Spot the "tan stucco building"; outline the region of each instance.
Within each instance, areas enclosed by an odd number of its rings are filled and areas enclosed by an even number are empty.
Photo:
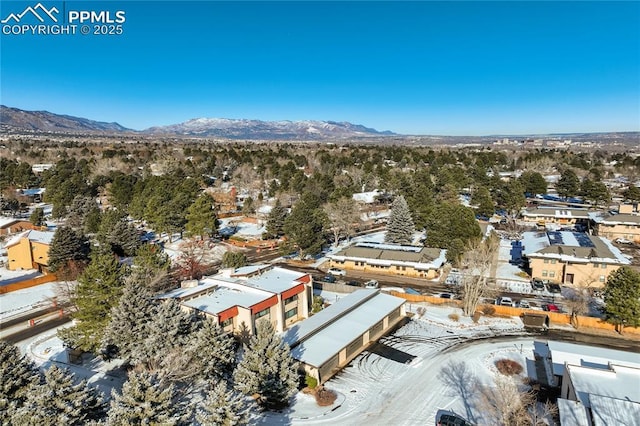
[[[374,273],[431,279],[439,277],[442,271],[442,267],[446,261],[446,250],[416,246],[408,246],[363,242],[348,247],[335,254],[327,255],[330,261],[330,266],[349,270]]]
[[[554,282],[583,287],[592,287],[599,288],[604,286],[609,275],[620,267],[631,263],[610,241],[604,238],[576,232],[549,232],[528,232],[523,234],[523,254],[528,260],[532,278],[537,278]]]
[[[617,214],[592,215],[594,234],[611,239],[615,239],[620,238],[635,242],[640,244],[640,214],[634,211],[633,206],[629,205],[621,205]]]
[[[573,226],[577,224],[583,224],[586,226],[590,220],[589,210],[583,209],[556,207],[553,207],[536,207],[522,211],[521,215],[524,222],[541,226],[552,224],[562,226]]]
[[[32,269],[36,269],[42,272],[47,272],[48,262],[48,255],[50,244],[53,238],[54,232],[36,231],[27,231],[14,237],[5,246],[8,256],[8,270]]]

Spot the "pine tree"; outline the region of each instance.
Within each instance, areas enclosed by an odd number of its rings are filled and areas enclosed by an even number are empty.
[[[83,262],[88,260],[89,250],[90,250],[88,241],[85,236],[75,231],[69,227],[63,226],[57,229],[53,237],[48,254],[49,258],[48,262],[49,268],[52,272],[56,272],[59,268],[63,268],[71,261],[76,261]]]
[[[104,332],[103,345],[103,353],[110,355],[115,352],[119,358],[124,359],[135,365],[145,360],[142,342],[148,334],[149,324],[155,320],[155,305],[152,300],[152,294],[149,288],[143,283],[135,279],[128,279],[118,303],[112,310],[110,321]]]
[[[216,378],[229,378],[234,368],[235,364],[236,345],[232,335],[225,333],[215,320],[207,318],[203,321],[201,328],[196,332],[189,349],[197,363],[200,374],[205,380],[210,380]]]
[[[393,244],[408,245],[412,243],[413,235],[415,231],[414,224],[408,206],[404,197],[400,195],[396,198],[392,204],[390,214],[387,225],[387,229],[385,237],[385,242]]]
[[[180,412],[181,408],[175,401],[176,397],[174,388],[172,384],[166,385],[162,384],[154,374],[146,371],[134,371],[129,374],[128,380],[124,383],[121,394],[113,391],[107,423],[110,426],[147,425],[159,425],[168,426],[178,424],[180,420]]]
[[[29,220],[33,225],[38,227],[43,226],[45,222],[44,219],[44,211],[43,209],[38,207],[39,208],[35,208],[33,212],[30,216]]]
[[[11,417],[16,410],[22,406],[26,398],[29,388],[39,382],[39,375],[32,362],[19,352],[18,348],[0,339],[0,424],[10,424]]]
[[[622,266],[617,270],[609,275],[604,292],[604,313],[606,321],[616,325],[621,333],[625,326],[635,327],[640,326],[640,273],[626,266]]]
[[[201,426],[226,426],[243,425],[248,423],[248,409],[245,398],[239,393],[232,389],[228,389],[226,381],[220,380],[208,391],[204,400],[199,406],[196,411],[196,419]]]
[[[623,196],[624,196],[626,200],[633,202],[640,202],[640,188],[636,186],[632,185],[631,185],[623,192]]]
[[[197,319],[193,314],[183,311],[175,300],[171,299],[156,305],[153,321],[149,323],[148,334],[141,349],[144,351],[142,358],[149,361],[150,360],[161,363],[163,357],[174,348],[185,346],[189,341],[198,326]]]
[[[119,263],[111,252],[99,252],[78,279],[75,302],[78,310],[72,315],[77,322],[75,327],[60,330],[59,335],[71,346],[95,353],[99,348],[103,339],[103,333],[110,320],[111,309],[117,304],[122,291],[122,274]]]
[[[79,231],[83,231],[88,217],[99,210],[95,198],[81,195],[77,195],[73,200],[67,211],[67,218],[66,225]]]
[[[120,211],[108,210],[102,214],[100,224],[96,238],[101,244],[110,247],[111,251],[121,257],[133,256],[141,245],[141,241],[137,230]]]
[[[276,202],[268,216],[266,226],[266,230],[265,235],[262,237],[266,239],[278,238],[284,235],[284,230],[283,232],[286,216],[287,218],[287,213],[286,209],[282,206],[279,199],[277,199]]]
[[[297,368],[297,363],[291,356],[289,348],[275,332],[271,322],[262,320],[256,324],[256,335],[252,336],[248,345],[244,349],[243,356],[234,373],[234,380],[236,389],[245,394],[251,395],[256,393],[260,395],[258,403],[268,408],[278,408],[289,405],[289,399],[296,393],[299,379]]]
[[[93,389],[87,386],[85,379],[74,385],[73,375],[67,370],[61,369],[54,365],[44,373],[44,382],[31,387],[27,396],[24,406],[16,412],[14,420],[15,424],[22,424],[43,426],[74,425],[84,425],[91,421],[97,421],[104,417],[106,407],[101,396]]]
[[[316,254],[320,252],[324,241],[324,230],[327,220],[326,215],[321,207],[321,201],[317,194],[310,192],[304,192],[293,208],[290,215],[286,218],[283,230],[288,238],[294,249],[298,249],[301,258],[308,254]]]
[[[223,267],[228,268],[238,268],[247,265],[247,258],[245,254],[240,252],[233,251],[229,251],[225,252],[222,258],[221,262]]]
[[[562,172],[560,178],[555,186],[558,195],[564,198],[572,197],[576,195],[579,191],[580,181],[578,177],[574,171],[570,169],[566,169],[566,170]]]
[[[217,217],[215,212],[213,209],[213,199],[207,194],[202,194],[188,207],[186,218],[187,219],[186,226],[187,236],[199,236],[202,240],[208,235],[213,235],[217,229]]]

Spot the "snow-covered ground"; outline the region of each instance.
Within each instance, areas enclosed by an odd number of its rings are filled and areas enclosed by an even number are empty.
[[[470,319],[461,317],[457,322],[449,318],[450,313],[461,314],[458,308],[423,306],[426,310],[424,316],[415,315],[414,319],[391,335],[380,339],[381,345],[361,354],[342,371],[325,383],[325,387],[338,393],[338,400],[331,407],[318,407],[313,400],[305,395],[296,398],[292,407],[279,415],[270,414],[259,420],[260,424],[346,424],[398,425],[435,424],[436,414],[442,410],[453,411],[482,425],[482,413],[469,395],[477,394],[476,384],[490,385],[497,373],[494,362],[505,357],[516,361],[524,367],[523,375],[535,376],[533,365],[533,340],[529,337],[510,337],[499,339],[471,341],[478,338],[506,334],[524,333],[519,319],[483,318],[475,325]],[[420,305],[410,304],[410,310],[417,312]],[[396,360],[381,354],[394,354]]]
[[[197,257],[201,257],[201,261],[206,264],[219,262],[226,251],[228,250],[227,247],[221,244],[207,243],[201,248],[195,249]],[[177,260],[185,251],[190,251],[185,248],[185,244],[189,245],[189,240],[185,239],[180,239],[179,236],[170,243],[165,243],[163,250],[172,261],[173,262]]]
[[[56,282],[52,282],[4,294],[0,294],[0,320],[4,320],[16,315],[35,309],[42,308],[52,305],[52,299],[55,295]]]
[[[235,235],[241,237],[260,238],[265,231],[266,233],[266,222],[260,222],[256,223],[244,222],[239,218],[226,218],[220,219],[220,225],[219,234],[228,236]]]
[[[19,281],[34,278],[43,274],[34,269],[24,270],[10,270],[6,268],[2,267],[0,270],[0,286],[7,285]],[[3,256],[0,261],[4,260],[5,265],[8,258],[4,257]]]

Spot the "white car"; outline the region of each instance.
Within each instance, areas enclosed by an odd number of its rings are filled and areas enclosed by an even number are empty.
[[[502,298],[498,298],[496,305],[497,303],[497,305],[513,307],[514,305],[512,299],[508,297],[500,297]]]
[[[337,276],[346,276],[346,271],[342,269],[336,268],[330,268],[327,272],[332,275]]]
[[[618,238],[614,240],[616,243],[623,244],[632,244],[632,241],[628,240],[624,238]]]
[[[370,280],[365,283],[365,288],[368,288],[373,289],[378,288],[379,284],[377,280]]]

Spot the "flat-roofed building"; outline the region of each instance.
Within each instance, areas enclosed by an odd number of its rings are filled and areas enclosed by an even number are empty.
[[[330,266],[357,271],[433,279],[441,275],[443,265],[446,261],[446,250],[419,246],[409,246],[377,243],[373,242],[361,242],[346,248],[337,253],[326,256],[330,259]]]
[[[383,293],[376,289],[360,289],[338,300],[328,307],[290,328],[284,335],[283,340],[290,346],[293,358],[299,361],[305,373],[317,379],[320,384],[326,381],[375,341],[395,327],[406,316],[405,300]]]
[[[257,320],[267,320],[272,323],[276,331],[281,332],[293,323],[308,317],[310,296],[312,289],[312,277],[308,274],[273,266],[261,267],[256,266],[243,268],[235,271],[229,276],[220,275],[203,279],[194,286],[174,290],[159,297],[161,299],[176,299],[184,309],[198,311],[217,320],[224,330],[236,334],[254,333]]]
[[[611,239],[615,239],[619,238],[628,240],[633,242],[640,243],[640,215],[633,213],[609,213],[605,214],[592,214],[594,235],[605,237]]]
[[[528,260],[532,278],[537,278],[576,286],[600,288],[604,286],[609,275],[623,265],[628,265],[632,262],[620,252],[621,251],[605,238],[589,235],[585,233],[562,231],[549,231],[545,232],[524,232],[522,241],[523,253]]]
[[[562,226],[570,226],[582,224],[586,226],[590,220],[589,210],[585,209],[558,207],[553,206],[549,207],[544,206],[534,207],[536,208],[527,209],[522,212],[522,219],[526,222],[543,226],[549,224],[554,224]]]

